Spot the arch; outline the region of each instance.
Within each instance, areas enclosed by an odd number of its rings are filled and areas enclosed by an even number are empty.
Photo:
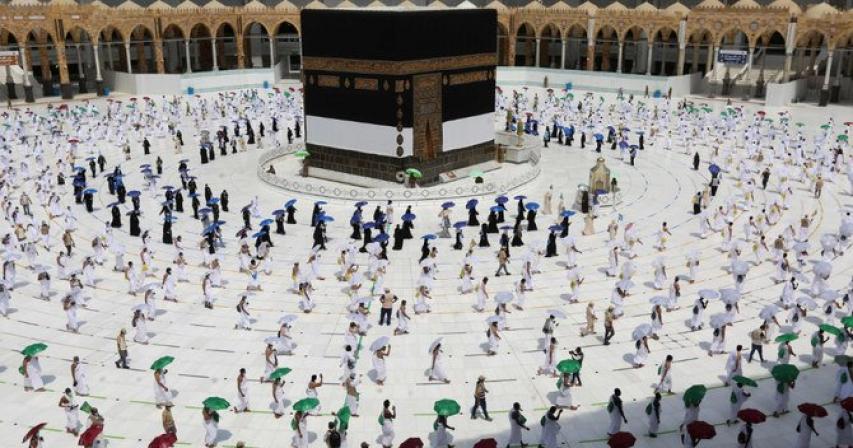
[[[283,20],[275,26],[276,31],[275,35],[289,35],[293,34],[298,36],[300,34],[299,29],[295,24],[287,20]]]
[[[651,35],[650,48],[652,52],[651,57],[651,67],[646,72],[664,76],[673,75],[677,73],[677,66],[679,49],[678,42],[678,32],[667,26],[661,26],[654,31]]]
[[[187,37],[185,31],[180,25],[174,24],[167,24],[163,30],[161,36],[165,73],[173,74],[186,72],[187,67],[186,48]]]
[[[12,31],[6,28],[0,27],[0,48],[9,49],[17,49],[19,46],[19,39],[17,35]]]
[[[129,57],[133,73],[156,73],[156,67],[154,51],[154,32],[144,24],[138,24],[129,32],[127,41],[129,52]]]
[[[689,73],[700,72],[704,74],[708,72],[713,62],[713,47],[715,40],[712,32],[704,27],[693,31],[689,34],[687,48],[688,53],[686,56],[689,69],[684,70]]]
[[[619,58],[618,48],[619,42],[619,34],[611,25],[603,25],[597,30],[595,40],[595,47],[596,51],[594,64],[596,70],[605,71],[617,71],[621,65]],[[616,45],[616,51],[613,50]]]
[[[126,54],[124,47],[125,38],[121,31],[111,25],[106,25],[98,34],[98,39],[103,57],[104,55],[102,64],[110,70],[115,71],[127,71],[128,69]]]
[[[90,55],[93,50],[92,41],[91,37],[88,31],[79,26],[75,26],[65,33],[66,60],[70,81],[78,83],[79,93],[88,93],[87,79],[91,77],[87,73],[89,66],[93,67],[94,61],[94,57]]]
[[[281,69],[281,76],[285,78],[294,78],[298,77],[301,71],[301,56],[300,33],[298,25],[287,20],[283,20],[275,27],[274,44],[274,59],[280,61]]]
[[[245,26],[243,33],[244,63],[246,68],[271,67],[270,61],[271,51],[271,38],[266,27],[259,22],[254,21]]]
[[[587,67],[587,50],[588,44],[587,31],[586,27],[578,23],[574,23],[564,30],[564,37],[566,41],[566,58],[565,67],[571,69],[581,70]]]
[[[623,57],[623,72],[627,73],[640,74],[647,72],[649,34],[646,29],[640,27],[635,25],[624,30],[623,39],[624,44]]]
[[[213,69],[213,58],[212,35],[210,30],[206,24],[202,23],[198,23],[193,25],[190,31],[190,41],[191,67],[192,71],[208,71]]]
[[[497,35],[497,64],[505,66],[510,65],[509,57],[510,39],[507,27],[498,20],[496,33]]]
[[[236,29],[229,21],[222,21],[216,29],[216,37],[214,41],[216,48],[216,60],[218,68],[222,70],[237,68],[237,37]]]
[[[524,22],[516,29],[515,46],[515,66],[534,66],[536,61],[535,59],[536,49],[536,30],[531,24]]]
[[[809,29],[802,32],[797,38],[795,47],[793,64],[795,73],[802,77],[812,77],[820,74],[821,64],[825,62],[825,58],[817,59],[822,53],[826,54],[825,50],[829,41],[827,35],[822,31],[818,29]],[[813,89],[815,80],[809,80],[809,87]]]
[[[55,52],[55,40],[53,34],[46,30],[38,28],[29,31],[25,41],[24,50],[27,54],[27,61],[32,71],[32,75],[42,86],[43,96],[52,96],[56,95],[57,91],[54,87],[54,80],[58,81],[59,75],[57,61],[54,60],[53,55]]]
[[[561,67],[562,49],[562,42],[560,30],[557,26],[552,23],[547,23],[539,32],[539,67],[544,67],[557,68]]]

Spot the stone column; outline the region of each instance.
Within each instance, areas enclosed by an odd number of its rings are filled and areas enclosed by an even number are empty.
[[[646,73],[647,76],[651,76],[652,72],[653,58],[653,51],[654,43],[649,41],[648,46]]]
[[[43,84],[42,83],[43,96],[53,96],[52,87],[52,73],[50,67],[50,60],[46,45],[46,40],[42,38],[38,40],[39,46],[38,50]]]
[[[709,53],[708,56],[707,69],[711,75],[711,79],[714,80],[716,79],[714,68],[715,70],[716,60],[715,54],[716,52],[714,44],[710,44],[708,49]]]
[[[186,64],[186,73],[192,73],[192,63],[190,45],[190,38],[186,38],[184,41],[185,46]]]
[[[155,37],[153,41],[153,49],[155,61],[156,69],[158,74],[165,74],[165,65],[163,47],[163,42],[161,37]]]
[[[110,70],[115,71],[116,71],[116,66],[115,68],[113,57],[112,42],[107,42],[106,45],[105,50],[107,57],[107,63]]]
[[[618,50],[617,71],[618,73],[622,73],[623,69],[623,60],[624,46],[624,42],[620,40],[618,43]]]
[[[595,40],[588,40],[587,51],[586,50],[587,56],[586,70],[590,71],[594,71],[595,57]]]
[[[611,43],[608,41],[603,44],[602,49],[602,56],[600,70],[603,71],[609,71],[610,67],[609,54],[610,56]]]
[[[148,71],[147,58],[145,52],[145,46],[144,42],[139,41],[141,42],[137,42],[136,47],[137,58],[138,70],[141,73],[147,73]]]
[[[755,47],[751,45],[750,45],[748,50],[747,69],[746,74],[745,81],[749,82],[751,79],[751,71],[753,67],[753,62]]]
[[[66,51],[65,41],[58,41],[55,45],[57,54],[60,83],[60,91],[62,99],[73,99],[73,92],[70,80],[68,69]]]
[[[834,79],[830,88],[830,102],[838,102],[840,98],[840,94],[842,69],[844,61],[844,54],[842,51],[836,64],[836,74]]]
[[[32,86],[30,79],[30,75],[31,67],[28,61],[27,55],[28,49],[25,44],[20,50],[21,60],[21,64],[23,71],[23,86],[25,98],[25,102],[29,103],[33,103],[35,101]]]
[[[687,38],[686,35],[686,18],[682,18],[679,23],[678,34],[677,32],[678,48],[678,52],[676,72],[677,75],[680,76],[684,74],[684,67],[686,55]]]
[[[131,56],[130,47],[130,42],[128,41],[124,43],[126,59],[127,61],[127,66],[128,74],[132,74],[133,73]]]
[[[246,55],[245,40],[242,34],[235,35],[235,39],[237,54],[237,69],[245,69],[245,59]]]
[[[76,43],[75,46],[77,62],[78,76],[78,85],[79,93],[83,94],[88,92],[85,72],[84,69],[84,62],[82,54],[79,43]]]
[[[792,61],[792,52],[790,54],[786,48],[786,52],[784,61],[783,78],[783,82],[786,83],[790,81],[790,76]]]
[[[535,40],[535,67],[539,67],[540,65],[541,41],[539,37],[538,36]]]
[[[561,40],[561,69],[565,69],[566,67],[567,42],[567,38],[563,37]]]
[[[97,96],[104,96],[103,82],[100,64],[99,55],[99,44],[96,42],[93,46],[93,51],[95,70],[96,80],[95,78]]]
[[[16,91],[11,72],[11,66],[6,65],[5,70],[6,80],[5,82],[6,86],[7,98],[11,107],[11,100],[17,99]]]
[[[211,39],[212,55],[213,71],[217,71],[219,70],[217,53],[217,49],[216,45],[217,41],[216,37],[212,37]]]
[[[508,60],[508,66],[515,66],[516,51],[517,39],[517,34],[512,34],[508,36],[509,41],[507,54]]]
[[[684,74],[684,67],[686,56],[686,47],[679,43],[678,53],[677,66],[677,70],[676,75],[680,76]]]
[[[831,76],[831,72],[833,57],[834,49],[829,49],[827,62],[826,65],[824,79],[820,94],[819,106],[826,106],[829,101],[829,89]]]
[[[695,73],[698,72],[699,53],[699,49],[700,47],[698,43],[694,43],[693,48],[692,54],[691,73]]]
[[[785,39],[785,56],[783,76],[783,82],[789,82],[792,67],[793,57],[796,46],[796,32],[797,22],[792,18],[789,22],[787,32]]]
[[[276,52],[276,41],[275,37],[271,36],[270,36],[269,40],[270,56],[270,68],[273,68],[275,66]]]

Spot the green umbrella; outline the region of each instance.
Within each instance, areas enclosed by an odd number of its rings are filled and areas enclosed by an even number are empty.
[[[343,432],[347,430],[349,421],[351,416],[351,412],[350,408],[345,404],[336,414],[338,421],[338,431]]]
[[[479,177],[483,177],[484,175],[483,171],[475,169],[475,170],[470,171],[469,176],[470,177],[475,178]]]
[[[801,127],[803,127],[805,124],[801,122],[797,122],[796,124],[795,122],[796,126]]]
[[[843,330],[839,328],[829,324],[824,323],[819,325],[819,329],[822,330],[827,333],[831,334],[835,336],[840,336],[843,332]]]
[[[311,155],[310,154],[307,150],[303,149],[300,150],[294,153],[294,155],[295,157],[303,159]]]
[[[837,136],[837,140],[847,142],[848,140],[848,135],[842,134],[841,134]]]
[[[230,405],[228,401],[220,397],[211,396],[205,399],[202,403],[205,408],[215,411],[228,409]]]
[[[701,402],[707,390],[704,385],[693,385],[687,389],[684,393],[683,398],[685,405],[690,406],[698,406]]]
[[[780,382],[787,383],[791,382],[797,379],[799,373],[799,369],[795,365],[789,364],[776,364],[771,371],[773,378]]]
[[[773,119],[769,118],[765,118],[764,121],[769,123],[773,123],[774,121]]]
[[[319,400],[315,398],[305,398],[298,401],[293,405],[293,409],[296,411],[306,412],[316,408],[319,404]]]
[[[741,375],[737,375],[733,377],[731,379],[737,383],[752,387],[756,387],[758,386],[757,382],[750,378]]]
[[[268,378],[271,380],[279,379],[283,377],[291,372],[291,368],[282,367],[284,368],[278,368],[272,372],[270,374]]]
[[[824,124],[820,126],[820,128],[825,130],[830,128],[831,126],[828,124]]]
[[[841,323],[846,327],[853,327],[853,316],[846,316],[841,319]]]
[[[21,352],[24,356],[34,356],[43,351],[47,349],[47,345],[43,343],[34,343],[24,348]]]
[[[443,399],[435,402],[433,410],[439,415],[442,416],[449,416],[454,415],[459,413],[461,409],[460,405],[454,400],[450,399]]]
[[[405,170],[405,173],[410,176],[415,178],[419,178],[423,177],[422,172],[417,169],[413,168],[409,168]]]
[[[775,342],[777,342],[784,343],[793,341],[799,338],[798,337],[797,335],[793,333],[785,333],[780,335],[775,338]]]
[[[87,414],[91,413],[92,408],[90,404],[86,401],[84,401],[84,403],[80,406],[79,410]]]
[[[712,112],[712,108],[708,107],[703,107],[702,110],[703,111],[707,113],[708,113]]]
[[[848,362],[849,362],[853,361],[853,357],[851,357],[847,355],[838,355],[834,357],[834,362],[840,366],[846,366]]]
[[[579,372],[581,368],[581,365],[579,361],[571,359],[564,359],[557,364],[556,368],[559,372],[564,373],[568,373],[570,374]]]
[[[175,358],[171,356],[164,356],[153,362],[149,369],[153,370],[158,370],[162,369],[173,362]]]

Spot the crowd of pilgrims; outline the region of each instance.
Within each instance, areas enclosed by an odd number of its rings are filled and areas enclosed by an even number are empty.
[[[300,311],[310,313],[316,306],[311,293],[326,281],[320,260],[324,251],[332,251],[339,266],[334,278],[345,285],[350,323],[341,345],[341,382],[346,391],[346,415],[358,416],[359,396],[358,352],[368,350],[376,384],[385,383],[391,341],[383,336],[367,348],[361,342],[373,326],[368,319],[372,301],[381,305],[379,326],[394,324],[394,336],[409,334],[412,317],[404,301],[383,284],[391,265],[388,250],[405,251],[405,241],[422,239],[412,312],[416,315],[430,313],[437,302],[432,297],[442,238],[448,250],[464,252],[458,277],[460,294],[474,296],[472,311],[484,312],[492,301],[495,312],[486,319],[486,354],[498,357],[511,306],[522,311],[547,258],[564,259],[568,301],[546,312],[540,347],[545,357],[536,373],[559,378],[557,398],[541,421],[541,446],[557,447],[562,409],[576,410],[571,391],[582,386],[579,372],[558,368],[557,322],[574,306],[581,306],[585,319],[580,338],[597,332],[596,300],[583,294],[584,268],[593,262],[578,248],[595,244],[595,220],[606,216],[597,191],[576,207],[550,186],[538,202],[522,194],[497,195],[488,205],[477,199],[416,208],[438,218],[418,236],[411,204],[397,216],[394,202],[355,202],[348,224],[329,236],[328,202],[317,199],[301,217],[294,198],[264,216],[257,195],[234,211],[227,190],[216,193],[201,168],[181,158],[187,126],[194,130],[187,144],[199,146],[200,165],[214,164],[217,157],[292,143],[301,139],[301,96],[293,89],[287,92],[250,90],[203,96],[49,105],[44,112],[12,109],[2,113],[0,200],[3,206],[3,281],[0,285],[0,314],[8,316],[11,301],[27,306],[17,290],[18,266],[25,265],[39,285],[38,298],[49,301],[58,291],[68,331],[80,332],[78,313],[94,297],[86,291],[96,287],[110,253],[114,256],[112,269],[126,281],[128,294],[143,297],[131,310],[132,341],[149,344],[148,324],[158,316],[157,300],[194,301],[178,295],[178,282],[199,283],[202,306],[214,310],[223,281],[223,263],[236,263],[247,285],[237,300],[236,330],[249,330],[256,319],[249,311],[251,292],[263,291],[263,276],[275,273],[274,247],[304,245],[288,237],[288,226],[310,225],[312,236],[306,262],[294,262],[289,273]],[[499,120],[505,117],[505,130],[541,136],[550,151],[586,149],[587,140],[596,142],[590,151],[612,150],[613,160],[641,170],[643,158],[681,149],[695,171],[705,163],[711,178],[691,199],[698,232],[687,239],[716,241],[731,277],[731,288],[700,289],[689,308],[687,325],[692,332],[711,327],[709,356],[728,354],[723,369],[732,398],[729,423],[742,420],[735,444],[752,447],[753,421],[739,414],[755,385],[742,374],[744,363],[779,334],[778,366],[792,363],[792,341],[806,331],[814,366],[821,366],[826,342],[839,367],[831,399],[842,403],[837,423],[839,446],[853,445],[851,426],[853,362],[845,356],[853,325],[853,282],[842,286],[830,276],[853,237],[853,216],[841,209],[838,231],[811,236],[824,184],[833,184],[838,194],[853,189],[853,170],[846,136],[852,123],[838,124],[832,119],[817,130],[806,130],[786,112],[774,118],[731,106],[715,112],[708,105],[618,97],[616,101],[549,90],[542,94],[525,89],[506,95],[497,90]],[[635,291],[635,275],[647,271],[632,260],[651,249],[652,290],[663,292],[650,299],[649,321],[631,331],[633,367],[640,369],[648,363],[651,343],[665,333],[663,316],[684,306],[683,284],[702,283],[699,249],[673,253],[668,247],[674,233],[664,221],[651,233],[651,248],[643,248],[642,231],[628,216],[613,213],[605,231],[607,266],[602,275],[613,284],[609,302],[605,303],[603,345],[609,345],[628,299]],[[780,293],[759,312],[760,324],[750,335],[751,354],[728,343],[726,334],[738,319],[748,271],[772,263]],[[292,333],[296,315],[285,315],[275,336],[265,338],[263,382],[272,383],[276,417],[285,415],[283,381],[269,379],[279,366],[278,356],[297,349]],[[655,438],[660,423],[662,394],[673,391],[672,355],[663,358],[643,431]],[[77,358],[72,387],[62,396],[68,432],[79,434],[78,398],[89,393],[84,367]],[[704,439],[699,417],[700,400],[685,400],[685,418],[678,428],[683,446],[694,447]],[[429,347],[429,381],[450,382],[441,338]],[[626,419],[619,387],[608,399],[608,437],[618,438]],[[84,248],[77,248],[78,216],[82,210],[104,224]],[[25,356],[21,366],[27,390],[44,389],[38,356]],[[775,415],[785,414],[795,379],[774,376]],[[386,402],[381,412],[380,445],[393,446],[396,411]],[[308,446],[307,421],[317,413],[297,411],[292,421],[294,447]],[[817,413],[804,411],[794,435],[798,447],[809,447]],[[156,404],[169,411],[174,395],[166,386],[166,369],[154,370]],[[105,418],[94,410],[80,444],[93,447],[101,439]],[[509,414],[510,444],[521,443],[526,420],[519,404]],[[216,446],[219,417],[215,410],[204,407],[205,446]],[[453,445],[448,416],[439,416],[433,428],[436,447]],[[490,292],[488,271],[496,266],[495,276],[517,275],[511,291]],[[796,188],[807,189],[806,210],[791,223],[784,212],[793,208]],[[245,369],[239,370],[236,412],[249,411]],[[174,224],[182,217],[198,220],[201,236],[175,233]],[[202,276],[192,279],[187,253],[201,253]],[[126,260],[125,216],[129,238],[138,239],[141,250]],[[667,257],[684,257],[685,272],[676,274],[667,269]],[[316,399],[323,375],[313,375],[304,394]],[[165,246],[174,252],[167,268],[153,253]],[[570,233],[571,217],[583,214],[584,230]],[[225,250],[231,242],[224,229],[235,230],[237,257]],[[344,418],[336,417],[328,429],[346,435]],[[153,242],[149,225],[160,222],[160,245]],[[816,309],[820,323],[813,325],[804,317]],[[583,362],[583,349],[571,350],[571,359]],[[175,165],[163,161],[170,146],[175,154]],[[542,234],[536,220],[541,213],[548,221]],[[128,367],[119,342],[118,367]],[[160,185],[165,178],[179,180],[180,185]],[[221,218],[239,212],[237,224]],[[45,446],[37,433],[30,446]],[[280,121],[293,125],[279,135]],[[97,191],[103,177],[107,193]],[[785,312],[784,324],[775,316]],[[493,261],[477,255],[493,254]]]

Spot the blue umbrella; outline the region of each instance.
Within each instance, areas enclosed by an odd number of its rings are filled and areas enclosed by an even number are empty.
[[[161,189],[166,190],[173,190],[174,188],[174,186],[168,185],[164,186],[162,186]]]
[[[444,203],[440,206],[444,209],[446,209],[451,208],[455,206],[455,203],[450,201]]]
[[[284,205],[285,208],[289,208],[293,206],[297,201],[297,199],[289,199]]]
[[[607,191],[603,189],[598,189],[593,193],[596,195],[602,195],[607,193]]]
[[[503,196],[498,196],[495,200],[496,203],[501,204],[505,204],[509,199],[505,196],[501,195]]]
[[[259,224],[261,227],[266,226],[267,226],[273,223],[273,220],[271,219],[263,219]]]
[[[535,202],[530,202],[525,205],[525,206],[528,210],[532,210],[534,211],[539,209],[541,205]]]
[[[466,206],[467,209],[473,209],[477,205],[479,201],[476,199],[471,199],[467,201]]]
[[[406,213],[402,215],[401,218],[404,221],[411,221],[415,219],[416,217],[416,215],[412,213]]]
[[[211,212],[212,210],[209,208],[205,207],[198,210],[198,213],[205,214],[207,214]]]
[[[566,210],[561,213],[561,216],[566,217],[570,217],[577,213],[576,212],[572,210]]]
[[[214,222],[214,224],[218,226],[222,226],[222,225],[226,224],[226,221],[222,220],[219,220]]]
[[[563,227],[564,226],[558,225],[553,225],[548,228],[550,232],[553,232],[562,231]]]
[[[315,201],[315,205],[322,206],[327,204],[327,202],[322,200],[317,200],[319,201]]]
[[[619,147],[624,149],[625,148],[629,147],[629,143],[627,141],[623,140],[619,142]]]
[[[285,214],[286,212],[286,211],[282,209],[278,209],[276,210],[275,210],[271,213],[275,216],[280,216]]]
[[[324,222],[333,222],[334,220],[334,218],[332,216],[324,215],[320,217],[320,220]]]
[[[209,201],[208,199],[208,204],[215,204],[220,202],[220,199],[215,197],[212,197]]]
[[[454,222],[453,226],[455,229],[459,229],[463,228],[467,226],[467,222],[465,221],[459,221],[455,223]]]
[[[622,130],[628,132],[630,132],[630,129],[626,127],[623,127]]]
[[[85,167],[78,166],[74,166],[74,170],[79,172],[80,171],[85,171]]]
[[[426,234],[422,236],[421,239],[428,240],[434,240],[438,237],[436,235],[432,234]]]
[[[505,225],[500,227],[500,230],[504,230],[505,231],[513,229],[513,227],[509,225]]]
[[[175,216],[173,215],[169,217],[168,218],[164,216],[164,222],[168,222],[166,221],[173,223],[177,221],[179,219]]]
[[[498,213],[504,210],[502,207],[498,206],[492,206],[491,208],[490,206],[490,211],[493,212]]]
[[[634,132],[639,135],[643,135],[644,133],[644,131],[640,130]]]
[[[138,197],[142,194],[138,191],[136,190],[132,190],[128,192],[127,191],[127,196],[132,197],[130,198],[137,197]]]
[[[88,157],[84,160],[91,161],[95,161],[96,159],[96,157],[90,157],[92,156]]]
[[[84,194],[92,194],[97,193],[97,190],[93,188],[88,188],[84,190]]]
[[[715,164],[711,164],[709,167],[709,172],[713,175],[717,175],[721,170],[719,166]]]
[[[259,231],[252,235],[252,238],[260,238],[265,236],[269,233],[263,231]]]
[[[141,173],[151,173],[152,171],[153,170],[149,167],[147,167],[140,170]]]
[[[367,222],[363,224],[362,223],[362,228],[365,229],[371,229],[375,228],[375,223],[373,222]]]
[[[215,232],[218,227],[215,223],[210,225],[203,231],[202,235],[203,234],[204,235]]]
[[[375,242],[383,243],[388,241],[390,239],[389,238],[388,234],[384,233],[382,233],[372,239]]]
[[[604,135],[600,133],[596,133],[595,135],[594,133],[594,138],[599,141],[603,140],[604,139]]]
[[[187,163],[191,160],[187,159],[182,159],[178,162],[181,163]]]
[[[522,200],[527,199],[527,196],[523,195],[518,195],[513,197],[514,200]]]
[[[359,201],[354,204],[355,207],[362,207],[368,204],[368,202],[366,201]]]
[[[638,145],[635,144],[628,146],[632,149],[638,149],[639,147]]]
[[[151,165],[146,163],[145,164],[141,164],[140,163],[139,168],[150,168]]]
[[[193,198],[201,196],[198,194],[200,193],[194,192],[193,193],[189,193],[189,197]]]

